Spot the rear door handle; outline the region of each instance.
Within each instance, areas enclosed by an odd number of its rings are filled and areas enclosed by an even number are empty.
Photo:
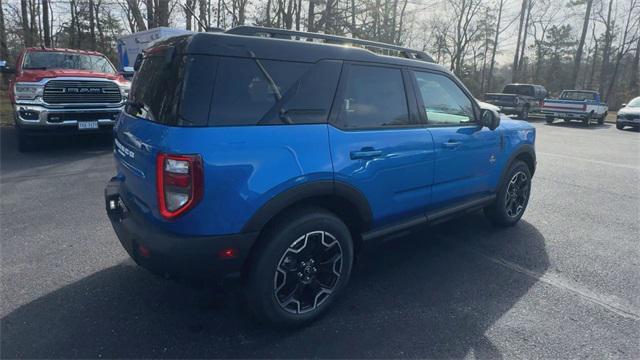
[[[452,140],[447,141],[449,142],[445,142],[441,145],[443,145],[443,147],[451,149],[456,148],[461,145],[461,142],[456,141]]]
[[[359,151],[354,151],[350,152],[350,157],[352,160],[361,159],[368,159],[378,157],[382,155],[382,151],[380,150],[375,150],[374,148],[368,147],[364,147],[366,148],[363,148]]]

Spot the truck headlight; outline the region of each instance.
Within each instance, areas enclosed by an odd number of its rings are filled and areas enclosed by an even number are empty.
[[[129,84],[121,85],[120,84],[120,88],[123,99],[127,99],[130,91],[130,82]]]
[[[37,96],[42,96],[44,87],[43,85],[34,83],[16,83],[14,86],[14,92],[16,100],[34,100]]]

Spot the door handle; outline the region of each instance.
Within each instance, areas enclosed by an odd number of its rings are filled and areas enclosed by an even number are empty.
[[[382,155],[382,151],[380,150],[375,150],[374,148],[370,147],[367,147],[363,148],[359,151],[354,151],[350,152],[350,157],[352,160],[361,159],[368,159],[378,157]]]
[[[450,140],[447,142],[442,143],[443,147],[451,149],[456,148],[461,145],[461,142],[456,141],[452,140]]]

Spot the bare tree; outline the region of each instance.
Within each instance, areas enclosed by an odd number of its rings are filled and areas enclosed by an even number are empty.
[[[517,73],[519,62],[520,48],[524,22],[526,14],[528,8],[527,4],[527,0],[523,0],[520,13],[520,20],[517,37],[516,50],[514,56],[513,64],[512,69],[512,82],[515,82],[517,79]]]
[[[50,24],[49,19],[49,1],[47,0],[42,0],[42,21],[43,25],[42,25],[44,36],[44,46],[49,47],[51,47]]]
[[[590,17],[593,0],[586,0],[586,8],[585,13],[580,40],[578,46],[575,57],[573,71],[572,76],[573,84],[572,89],[576,86],[582,59],[584,45],[590,21]]]

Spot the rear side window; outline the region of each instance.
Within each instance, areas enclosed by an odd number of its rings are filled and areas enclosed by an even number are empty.
[[[373,66],[351,65],[343,80],[345,83],[336,125],[340,128],[347,129],[365,129],[412,125],[410,124],[408,107],[401,69]]]
[[[267,114],[277,103],[281,103],[289,93],[293,86],[311,66],[310,64],[302,63],[242,58],[220,58],[214,89],[210,115],[210,125],[258,125]]]
[[[139,70],[134,79],[125,111],[131,115],[167,125],[180,126],[206,126],[208,122],[208,114],[211,94],[216,68],[215,57],[194,55],[173,57],[165,52],[158,52],[145,58]]]
[[[587,100],[590,101],[594,101],[595,99],[595,94],[591,92],[570,91],[568,92],[564,92],[561,97],[562,99],[579,101],[583,101]]]

